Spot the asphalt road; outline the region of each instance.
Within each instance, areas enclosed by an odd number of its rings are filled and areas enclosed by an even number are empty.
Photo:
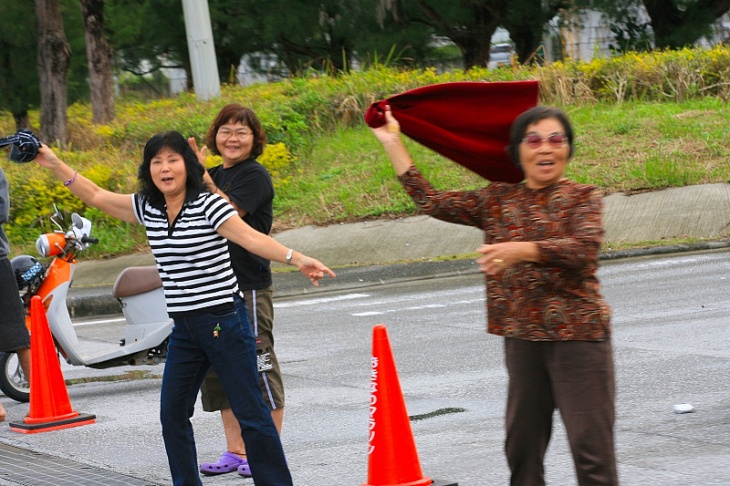
[[[368,480],[367,439],[370,363],[373,325],[386,324],[424,475],[468,486],[509,484],[502,447],[506,373],[502,361],[501,339],[484,333],[484,294],[480,274],[451,277],[275,300],[277,346],[285,376],[287,400],[283,440],[296,484],[304,486],[360,485]],[[730,309],[730,251],[715,251],[603,262],[600,273],[605,295],[614,312],[614,340],[618,388],[616,437],[620,479],[623,486],[673,486],[730,484],[730,326],[726,325]],[[170,484],[157,418],[161,366],[99,370],[63,367],[66,380],[146,370],[151,378],[120,382],[95,381],[67,387],[74,410],[98,415],[96,424],[32,435],[18,434],[0,426],[0,442],[144,479],[150,484]],[[571,486],[575,484],[570,456],[560,420],[556,418],[554,436],[546,459],[548,484]],[[193,418],[200,460],[215,460],[225,446],[218,416],[197,411]],[[82,338],[98,343],[113,335],[88,322],[77,329]],[[253,484],[233,474],[203,479],[204,485]],[[28,406],[4,400],[10,420],[21,420]],[[674,414],[674,404],[692,403],[694,413]]]

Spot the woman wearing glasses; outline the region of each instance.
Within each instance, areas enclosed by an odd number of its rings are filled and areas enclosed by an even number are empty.
[[[269,235],[273,222],[273,201],[275,194],[271,177],[267,169],[256,160],[263,153],[267,138],[260,121],[254,111],[236,102],[225,106],[218,112],[206,135],[206,144],[199,152],[194,137],[188,140],[204,167],[206,150],[215,155],[220,155],[222,163],[205,172],[204,181],[211,192],[216,192],[228,201],[244,221],[259,232]],[[274,349],[273,323],[273,285],[270,261],[254,254],[234,243],[229,242],[232,264],[239,288],[243,291],[252,330],[256,338],[259,361],[259,385],[277,430],[281,434],[284,409],[284,395],[282,375]],[[250,477],[251,473],[238,421],[232,411],[217,374],[211,369],[201,388],[201,400],[204,410],[210,412],[220,411],[227,447],[216,462],[202,462],[199,470],[206,475],[218,475],[237,471],[241,476]]]
[[[389,157],[401,182],[418,207],[428,215],[449,222],[480,227],[485,233],[485,244],[476,250],[483,255],[477,261],[486,281],[487,297],[488,333],[504,337],[505,361],[509,377],[506,413],[506,454],[511,473],[511,485],[544,485],[544,457],[551,435],[554,409],[558,409],[564,422],[576,469],[578,483],[582,485],[618,485],[614,448],[615,382],[611,342],[610,309],[603,299],[597,277],[598,255],[602,239],[602,195],[596,187],[572,182],[563,176],[573,151],[573,131],[567,116],[560,109],[538,106],[521,114],[512,125],[508,150],[513,160],[523,171],[525,180],[516,184],[495,182],[480,190],[440,192],[434,189],[415,167],[400,138],[399,122],[386,109],[386,124],[372,130]]]

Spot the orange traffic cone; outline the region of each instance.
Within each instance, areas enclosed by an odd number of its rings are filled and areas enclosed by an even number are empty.
[[[437,481],[423,475],[415,445],[395,364],[385,325],[379,324],[373,328],[373,343],[372,348],[369,419],[368,480],[363,486],[426,486],[438,484],[458,486],[457,483]]]
[[[82,414],[72,409],[53,341],[42,302],[39,296],[34,296],[31,300],[30,312],[31,316],[31,365],[30,388],[30,410],[23,423],[9,423],[11,430],[28,434],[73,427],[88,424],[95,422],[95,415]]]

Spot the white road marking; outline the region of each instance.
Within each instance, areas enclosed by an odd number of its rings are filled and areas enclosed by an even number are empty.
[[[274,303],[274,308],[289,308],[303,306],[308,306],[341,301],[365,298],[370,297],[370,294],[357,293],[355,294],[348,294],[335,297],[321,298],[317,298],[302,300],[291,302]]]

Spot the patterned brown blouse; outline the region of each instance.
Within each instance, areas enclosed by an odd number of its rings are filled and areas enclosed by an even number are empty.
[[[485,244],[513,241],[530,241],[538,244],[540,263],[525,262],[512,266],[497,276],[486,276],[488,333],[534,341],[601,341],[610,336],[610,309],[602,297],[597,277],[598,255],[603,236],[602,221],[602,195],[596,187],[563,180],[542,189],[532,190],[524,184],[493,183],[479,190],[439,192],[434,189],[414,165],[398,179],[423,213],[441,220],[481,228],[485,234]]]

